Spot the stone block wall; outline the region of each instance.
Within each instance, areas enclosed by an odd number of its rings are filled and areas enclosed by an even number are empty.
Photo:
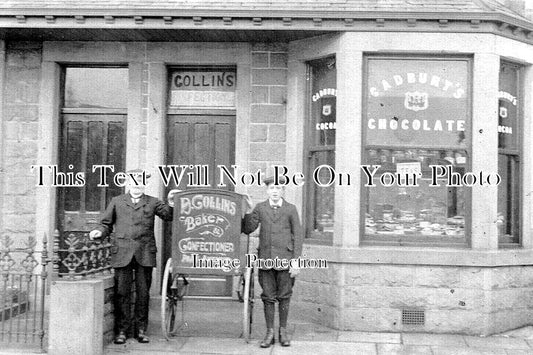
[[[142,94],[141,103],[142,111],[141,118],[140,131],[136,135],[137,139],[135,142],[131,142],[131,144],[138,144],[138,148],[141,153],[139,157],[138,167],[146,167],[148,162],[147,161],[146,153],[147,149],[148,120],[149,109],[150,95],[149,85],[150,77],[149,63],[143,63],[142,66],[141,89],[141,96]]]
[[[3,145],[1,161],[1,192],[3,196],[2,203],[0,207],[2,222],[1,233],[10,235],[16,240],[26,240],[28,234],[35,233],[35,174],[31,172],[30,166],[37,162],[37,144],[39,137],[39,98],[41,74],[41,43],[25,42],[7,42],[5,53],[5,68],[3,113],[1,119],[1,130]]]
[[[328,269],[316,270],[307,269],[302,271],[295,286],[295,305],[300,312],[304,312],[311,319],[342,330],[405,332],[456,333],[479,335],[493,334],[530,324],[533,316],[533,268],[524,266],[507,267],[479,267],[365,264],[330,264]],[[402,309],[425,311],[425,325],[410,325],[402,324]]]
[[[254,172],[258,169],[270,175],[272,171],[268,170],[274,164],[284,165],[286,149],[286,106],[288,62],[287,44],[263,44],[253,44],[252,51],[252,62],[251,75],[252,93],[250,115],[250,172]],[[260,187],[254,186],[249,189],[250,194],[259,199],[264,198],[264,190]]]
[[[113,276],[109,276],[104,279],[104,302],[103,325],[103,338],[104,344],[108,344],[112,342],[114,337],[114,280]]]

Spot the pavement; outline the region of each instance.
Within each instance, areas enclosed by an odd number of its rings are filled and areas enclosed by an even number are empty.
[[[243,304],[236,301],[226,300],[195,300],[189,299],[185,301],[183,316],[184,324],[177,335],[166,340],[161,331],[160,297],[151,299],[150,321],[148,331],[151,340],[150,344],[141,344],[130,338],[125,345],[108,344],[104,350],[105,355],[159,355],[182,354],[266,354],[270,355],[295,354],[343,354],[366,355],[397,354],[470,355],[485,354],[512,355],[533,354],[533,325],[495,336],[481,337],[450,334],[402,333],[389,333],[341,331],[305,321],[302,314],[289,314],[289,332],[292,337],[291,347],[281,347],[279,342],[267,349],[262,349],[258,346],[265,332],[262,304],[257,299],[255,308],[251,339],[248,343],[241,337]],[[37,349],[8,348],[1,344],[0,355],[37,353]]]
[[[533,354],[533,327],[528,327],[496,336],[482,337],[447,334],[403,333],[387,333],[340,331],[306,321],[298,314],[289,314],[289,331],[292,337],[291,347],[281,347],[279,343],[266,349],[262,349],[258,346],[265,333],[262,303],[256,299],[251,339],[248,343],[241,337],[243,304],[235,301],[186,300],[184,314],[185,325],[176,336],[166,340],[161,331],[159,306],[152,305],[149,333],[151,337],[151,344],[141,344],[130,338],[125,345],[110,344],[105,349],[105,355],[120,355],[127,354],[136,355],[205,354],[266,354],[270,355],[295,354],[341,354],[366,355],[397,354],[472,355],[483,354],[512,355]]]

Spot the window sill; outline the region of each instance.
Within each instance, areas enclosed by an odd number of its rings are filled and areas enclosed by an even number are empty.
[[[429,265],[452,266],[487,267],[526,265],[533,265],[533,249],[526,249],[472,250],[466,247],[459,248],[441,247],[380,246],[367,246],[355,247],[318,245],[305,242],[303,250],[303,255],[308,258],[325,259],[330,263],[349,264],[387,264],[410,265]]]

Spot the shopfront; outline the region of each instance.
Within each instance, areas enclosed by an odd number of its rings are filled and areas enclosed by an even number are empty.
[[[153,173],[146,193],[164,197],[170,188],[186,188],[192,180],[166,186],[157,169],[161,165],[193,165],[193,184],[220,181],[218,165],[236,166],[235,176],[260,170],[269,175],[272,165],[285,165],[290,173],[304,173],[305,185],[288,184],[284,195],[298,207],[305,229],[304,253],[309,257],[328,260],[328,269],[303,269],[295,286],[294,307],[316,322],[339,329],[484,334],[495,333],[529,324],[533,318],[533,222],[531,216],[533,113],[533,23],[510,10],[480,8],[475,1],[464,1],[459,5],[440,4],[424,15],[419,8],[397,9],[336,10],[325,18],[318,7],[306,12],[280,7],[279,17],[264,9],[249,9],[237,17],[192,8],[179,16],[170,9],[138,10],[119,16],[107,7],[89,17],[82,9],[11,9],[0,16],[2,88],[2,163],[1,230],[15,235],[91,229],[110,199],[123,190],[112,185],[102,188],[92,166],[96,164],[113,165],[117,172],[139,167]],[[86,183],[78,187],[54,186],[52,172],[38,188],[30,165],[57,165],[64,182],[85,171]],[[232,297],[232,281],[223,278],[199,282],[198,295]],[[168,226],[157,223],[158,274],[169,254]],[[221,188],[251,194],[256,203],[265,197],[263,187],[238,182]],[[22,213],[8,206],[21,205]]]
[[[306,171],[310,174],[334,156],[336,185],[327,187],[307,186],[306,194],[313,198],[306,215],[307,237],[306,252],[312,257],[326,257],[331,264],[328,270],[309,270],[300,278],[304,286],[297,295],[300,305],[313,312],[314,317],[342,329],[404,331],[459,332],[473,334],[490,334],[530,323],[529,300],[530,223],[528,195],[519,191],[529,191],[529,125],[531,72],[527,45],[512,51],[505,38],[489,35],[458,35],[417,33],[401,34],[345,33],[316,42],[318,48],[328,48],[321,63],[316,62],[314,50],[306,52],[314,40],[300,41],[290,49],[289,58],[306,64],[313,72],[307,101],[312,119],[307,129],[309,163]],[[320,73],[336,70],[337,83],[327,82]],[[322,180],[330,180],[332,170],[321,170],[325,175]],[[336,112],[336,119],[328,118],[328,112]],[[336,127],[333,132],[323,128]]]

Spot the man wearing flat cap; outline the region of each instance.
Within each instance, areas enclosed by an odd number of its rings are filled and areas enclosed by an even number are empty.
[[[118,332],[115,338],[115,344],[125,344],[128,330],[133,325],[137,332],[137,338],[139,342],[146,343],[150,341],[146,333],[148,321],[149,297],[149,291],[151,284],[153,267],[156,266],[156,243],[154,233],[154,221],[156,215],[166,221],[171,221],[173,216],[173,204],[172,197],[176,190],[169,191],[168,204],[152,196],[144,195],[146,180],[150,175],[139,169],[127,171],[126,193],[113,198],[101,218],[99,227],[90,232],[90,239],[101,238],[111,234],[111,265],[115,271],[115,319]],[[134,320],[131,315],[131,303],[133,276],[135,272],[136,298],[135,303]]]
[[[244,233],[248,234],[254,231],[260,225],[258,255],[258,259],[283,259],[290,260],[301,256],[302,248],[302,231],[299,217],[296,207],[282,198],[286,181],[282,176],[277,179],[268,177],[265,181],[268,199],[259,203],[252,210],[252,203],[249,195],[246,200],[248,206],[243,221],[242,229]],[[263,301],[267,332],[260,346],[267,349],[275,340],[274,329],[275,303],[278,302],[279,314],[279,327],[278,338],[282,346],[289,346],[290,342],[287,332],[287,323],[290,299],[294,282],[294,278],[299,272],[298,268],[274,269],[259,269],[258,279],[262,289],[261,297]]]

